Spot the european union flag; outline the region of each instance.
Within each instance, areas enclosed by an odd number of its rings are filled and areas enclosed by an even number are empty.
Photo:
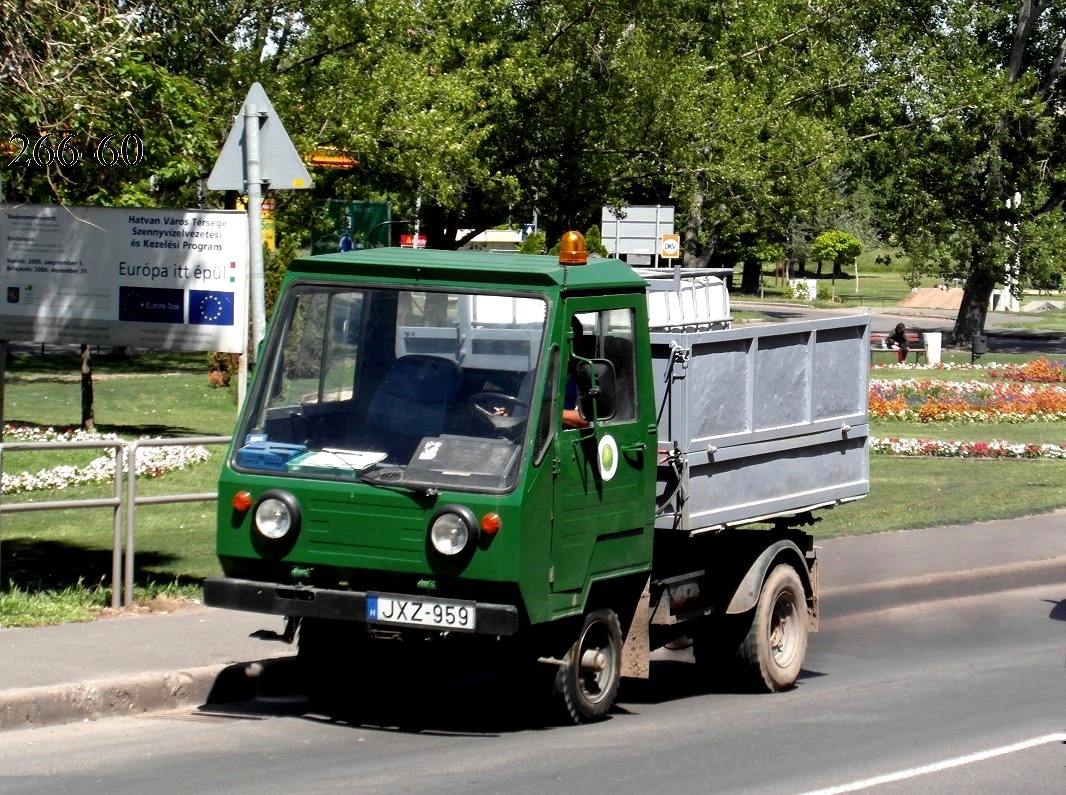
[[[234,322],[234,293],[221,291],[207,291],[189,290],[189,324],[206,325],[231,326]]]
[[[127,286],[119,286],[119,321],[171,323],[182,324],[184,313],[184,295],[182,289],[154,288]]]

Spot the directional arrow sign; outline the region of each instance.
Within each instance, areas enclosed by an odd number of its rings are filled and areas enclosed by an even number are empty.
[[[269,183],[269,188],[274,190],[305,189],[312,187],[312,180],[275,110],[261,85],[257,82],[251,86],[242,108],[253,107],[260,116],[259,142],[260,180]],[[247,183],[246,153],[244,110],[237,116],[206,185],[211,190],[245,190]]]

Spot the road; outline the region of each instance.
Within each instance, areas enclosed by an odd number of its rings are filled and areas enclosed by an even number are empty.
[[[215,791],[238,792],[646,792],[666,789],[699,793],[916,792],[1062,793],[1066,782],[1066,588],[1056,585],[833,619],[834,604],[826,603],[822,631],[812,638],[805,674],[794,691],[776,695],[743,694],[701,685],[685,651],[657,653],[650,682],[625,682],[616,711],[603,723],[578,727],[544,724],[516,710],[485,678],[412,677],[400,682],[391,668],[365,671],[365,688],[387,696],[372,720],[400,725],[369,726],[310,712],[306,700],[297,696],[262,698],[223,710],[194,710],[6,733],[0,743],[0,793],[105,791],[111,793]]]

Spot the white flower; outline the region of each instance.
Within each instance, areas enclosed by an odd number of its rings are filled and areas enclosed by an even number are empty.
[[[31,491],[64,489],[70,486],[113,481],[115,461],[110,453],[96,458],[83,467],[64,465],[31,473],[25,471],[16,475],[4,473],[2,477],[2,494],[8,494]],[[138,449],[136,464],[136,477],[157,477],[168,472],[183,469],[208,459],[211,455],[205,446],[168,445],[159,447],[144,447]],[[81,430],[58,432],[51,428],[44,430],[26,427],[4,426],[5,441],[32,442],[81,441],[123,441],[116,435]]]

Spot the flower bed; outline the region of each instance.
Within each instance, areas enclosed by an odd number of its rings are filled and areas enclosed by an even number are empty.
[[[897,363],[871,363],[870,370],[898,370],[919,372],[956,371],[963,372],[967,371],[984,372],[989,378],[1011,381],[1038,383],[1066,383],[1066,361],[1051,361],[1043,357],[1039,357],[1022,365],[998,363],[953,363],[923,364]]]
[[[1066,448],[1050,444],[1014,444],[1003,441],[978,442],[942,441],[937,440],[906,438],[871,438],[870,451],[874,453],[913,457],[990,458],[1066,460]]]
[[[1041,357],[1025,363],[1024,365],[1005,365],[989,369],[988,374],[990,378],[999,378],[1012,381],[1036,383],[1061,383],[1066,382],[1066,362],[1052,362],[1045,358]]]
[[[887,362],[883,363],[870,363],[870,370],[877,370],[934,371],[983,371],[999,365],[990,364],[948,363],[927,364]]]
[[[1066,421],[1066,388],[1055,385],[1044,385],[966,381],[908,380],[902,381],[873,379],[870,384],[869,408],[871,417],[929,422],[942,421],[986,422],[991,421],[1021,422],[1026,421]]]
[[[32,491],[61,489],[72,486],[112,481],[114,474],[113,455],[109,452],[80,467],[64,465],[31,473],[24,471],[18,474],[2,474],[2,494],[11,494]],[[210,454],[206,447],[173,445],[158,447],[145,447],[137,452],[136,473],[138,477],[157,477],[171,471],[183,469],[208,459]],[[80,430],[61,431],[12,426],[4,426],[4,441],[11,442],[115,441],[123,441],[116,435]]]

